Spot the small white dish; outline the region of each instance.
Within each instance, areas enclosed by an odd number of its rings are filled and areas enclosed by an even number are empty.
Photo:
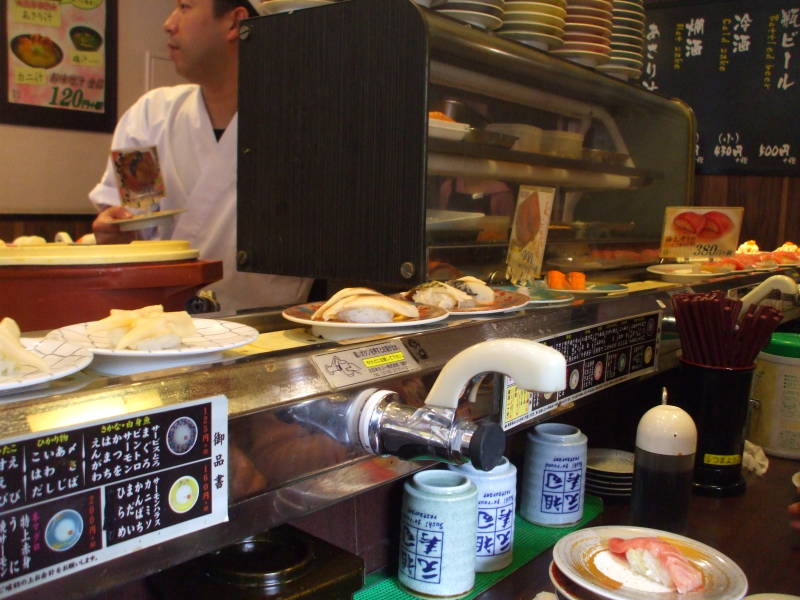
[[[461,141],[471,129],[471,125],[464,123],[447,121],[440,119],[435,119],[429,118],[428,123],[428,133],[430,137],[457,141]]]
[[[705,600],[741,600],[747,592],[747,578],[739,566],[730,558],[713,548],[695,540],[666,531],[632,526],[600,526],[581,529],[565,536],[558,541],[553,550],[553,560],[562,573],[570,580],[594,593],[611,600],[652,600],[657,597],[661,600],[679,600],[696,597]],[[703,572],[704,588],[699,594],[680,594],[632,572],[623,562],[613,557],[608,549],[608,540],[613,537],[627,538],[640,537],[656,537],[675,546],[690,558],[691,562]]]
[[[223,351],[246,345],[256,340],[259,334],[257,330],[247,325],[222,320],[194,318],[193,322],[197,330],[197,334],[183,339],[180,348],[150,351],[123,349],[117,350],[112,347],[107,332],[89,333],[87,329],[89,323],[80,323],[60,328],[50,332],[45,339],[67,342],[87,349],[94,354],[93,370],[103,374],[114,375],[125,375],[138,372],[213,362],[220,359]]]
[[[90,351],[79,345],[62,341],[56,341],[46,338],[37,339],[31,338],[21,338],[22,345],[45,361],[51,369],[48,374],[28,366],[23,366],[18,374],[11,376],[0,376],[0,394],[23,391],[28,388],[69,376],[85,368],[92,362],[93,356]]]
[[[632,474],[634,469],[634,454],[623,450],[599,448],[590,448],[587,452],[587,468],[606,473],[623,474]]]
[[[286,309],[282,312],[282,316],[289,321],[316,328],[320,331],[328,329],[346,330],[357,329],[383,331],[389,329],[412,327],[434,323],[446,319],[449,315],[448,311],[437,307],[419,304],[416,305],[419,311],[419,317],[415,319],[411,318],[402,320],[382,323],[355,323],[331,320],[331,321],[314,320],[311,317],[324,302],[318,301],[294,306]],[[367,334],[364,332],[351,332],[350,338],[355,334]]]
[[[155,212],[124,219],[117,219],[112,222],[118,225],[121,231],[134,231],[154,227],[165,224],[173,219],[175,215],[184,212],[186,209],[175,209]]]

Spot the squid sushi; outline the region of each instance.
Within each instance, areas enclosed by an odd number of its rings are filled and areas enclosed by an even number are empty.
[[[40,357],[24,347],[19,339],[21,334],[18,324],[12,319],[7,317],[0,320],[0,376],[12,376],[16,374],[20,366],[27,366],[48,374],[50,369],[46,362]]]
[[[446,310],[451,310],[455,308],[467,308],[475,306],[475,301],[471,295],[446,283],[438,281],[431,281],[420,285],[407,292],[406,296],[411,298],[414,302],[427,305],[440,307]]]
[[[352,295],[339,300],[322,313],[322,320],[327,321],[334,319],[346,322],[365,323],[384,323],[394,321],[396,317],[405,318],[419,318],[419,312],[417,307],[410,303],[392,298],[379,294],[370,294],[368,295]]]
[[[344,288],[338,291],[315,311],[311,318],[315,320],[319,320],[323,318],[323,314],[329,309],[337,303],[342,300],[352,296],[367,295],[373,295],[380,296],[381,294],[373,289],[360,287],[355,287],[353,288]]]
[[[494,290],[480,279],[470,276],[465,276],[450,282],[450,285],[470,295],[478,305],[484,306],[494,304],[495,294]]]
[[[683,593],[703,589],[703,574],[687,560],[675,546],[656,537],[638,537],[629,539],[615,538],[609,539],[609,551],[618,555],[624,555],[631,570],[658,583],[675,590],[679,593]]]

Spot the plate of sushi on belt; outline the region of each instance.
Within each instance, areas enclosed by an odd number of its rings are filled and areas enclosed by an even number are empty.
[[[419,304],[439,307],[447,311],[452,315],[470,316],[491,314],[523,309],[531,299],[526,295],[515,291],[491,287],[481,280],[470,276],[466,276],[458,279],[447,281],[432,281],[424,283],[401,295],[407,299]]]
[[[622,284],[597,282],[587,281],[584,273],[580,272],[570,272],[566,274],[556,270],[549,270],[546,274],[545,289],[551,292],[565,292],[575,295],[622,295],[628,292],[628,287]]]
[[[166,312],[161,305],[152,305],[133,310],[112,309],[108,317],[95,321],[70,325],[50,332],[45,339],[61,341],[85,348],[94,354],[93,370],[110,375],[121,375],[150,370],[200,363],[212,362],[219,359],[223,351],[239,347],[255,341],[258,336],[257,330],[249,326],[224,320],[193,318],[185,311]]]
[[[84,348],[73,344],[45,339],[22,338],[17,323],[7,316],[0,321],[0,395],[18,392],[25,389],[69,376],[85,368],[92,362],[93,356],[91,352]]]
[[[661,530],[629,526],[600,526],[581,529],[569,534],[559,540],[553,550],[554,567],[550,571],[566,579],[568,583],[589,595],[617,600],[741,600],[747,592],[748,585],[746,575],[733,560],[711,547],[687,537]]]
[[[283,311],[282,316],[287,320],[304,325],[310,326],[313,334],[326,339],[343,339],[347,337],[363,336],[393,328],[412,327],[427,325],[447,318],[449,312],[438,307],[416,304],[399,298],[388,296],[369,288],[356,287],[341,289],[326,301],[313,302],[290,307]]]

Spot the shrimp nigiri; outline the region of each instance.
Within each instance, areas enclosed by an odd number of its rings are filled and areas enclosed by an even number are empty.
[[[608,550],[614,554],[624,554],[630,567],[636,572],[675,590],[679,593],[684,593],[701,589],[703,585],[703,573],[693,566],[680,552],[675,546],[656,537],[637,537],[628,539],[618,538],[609,539]]]

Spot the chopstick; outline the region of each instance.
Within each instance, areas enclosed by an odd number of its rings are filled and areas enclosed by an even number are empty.
[[[693,363],[715,367],[747,368],[753,365],[761,349],[768,343],[773,332],[782,321],[782,312],[771,306],[750,305],[742,315],[742,301],[726,298],[721,290],[705,293],[680,293],[671,298],[684,358]]]

